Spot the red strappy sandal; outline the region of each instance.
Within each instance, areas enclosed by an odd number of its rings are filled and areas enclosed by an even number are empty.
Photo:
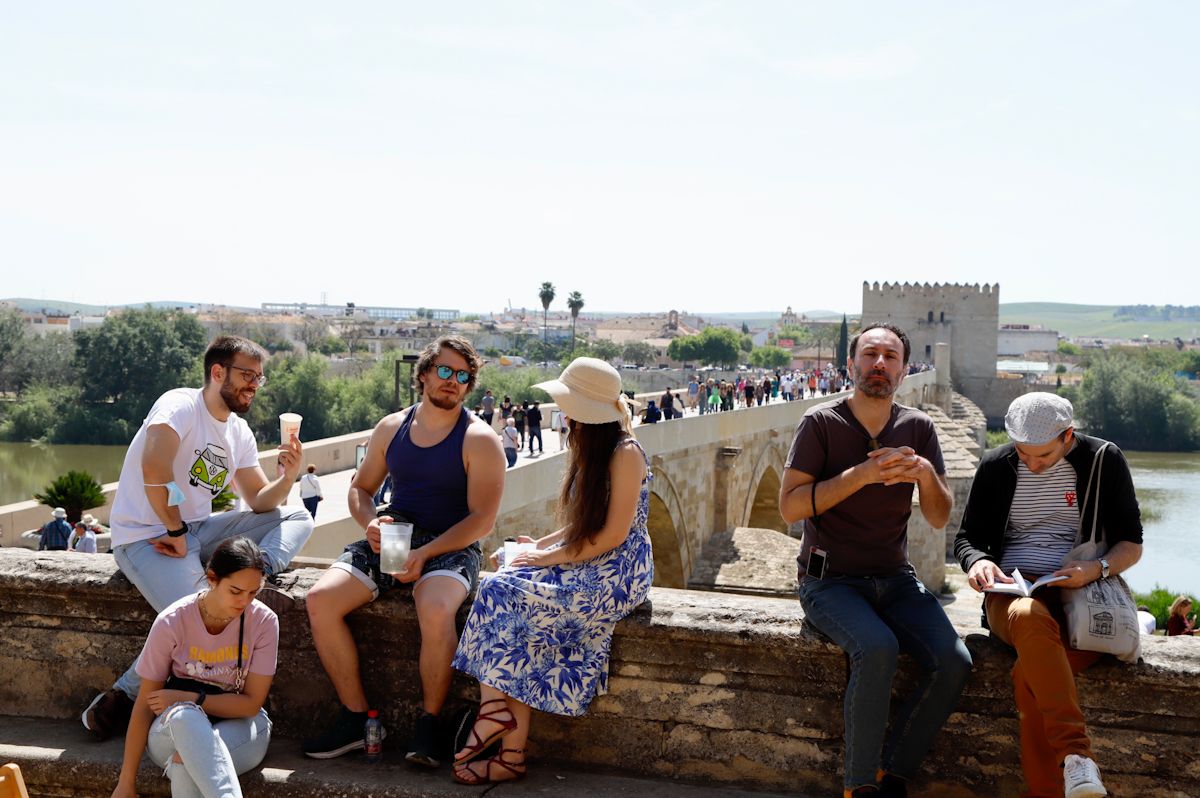
[[[518,780],[525,777],[527,770],[524,758],[524,749],[510,749],[502,747],[497,755],[481,761],[485,766],[482,775],[471,768],[475,762],[456,765],[453,776],[456,782],[472,786],[497,783]],[[492,765],[496,765],[507,771],[509,775],[499,778],[492,778]],[[504,756],[508,753],[522,754],[522,760],[516,763],[504,760]]]
[[[467,753],[455,757],[454,764],[459,765],[472,761],[498,740],[517,727],[517,721],[508,708],[506,700],[502,698],[498,698],[481,703],[479,712],[469,734],[466,746],[463,750]],[[486,721],[495,724],[500,727],[486,738],[481,738],[476,729],[480,721]],[[483,708],[496,703],[502,704],[501,708],[494,711],[485,712]],[[505,714],[509,717],[507,721],[499,719]],[[476,741],[473,745],[471,739]]]

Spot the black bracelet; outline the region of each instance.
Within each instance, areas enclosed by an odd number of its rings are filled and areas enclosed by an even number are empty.
[[[181,522],[182,524],[181,528],[177,530],[167,530],[166,533],[169,537],[176,538],[184,535],[190,530],[186,522]]]
[[[202,691],[198,692],[198,697],[195,703],[198,707],[202,707],[207,697],[207,693]]]

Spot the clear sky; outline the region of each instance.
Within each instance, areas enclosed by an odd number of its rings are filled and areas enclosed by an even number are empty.
[[[0,14],[0,294],[111,304],[171,299],[255,306],[264,301],[321,301],[484,310],[536,305],[540,282],[583,294],[587,310],[775,311],[785,307],[858,312],[863,281],[1001,283],[1001,301],[1200,304],[1200,67],[1200,4],[1184,2],[671,2],[667,0],[596,2],[4,2]]]

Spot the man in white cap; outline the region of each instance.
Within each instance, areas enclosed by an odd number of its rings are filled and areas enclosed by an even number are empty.
[[[984,592],[996,583],[1009,583],[1015,568],[1029,581],[1050,573],[1065,576],[1067,580],[1044,586],[1031,598],[989,592],[984,602],[985,620],[993,634],[1016,649],[1017,661],[1012,673],[1021,727],[1021,759],[1028,790],[1022,795],[1091,798],[1106,796],[1077,697],[1074,675],[1097,661],[1102,654],[1072,649],[1067,644],[1059,588],[1078,588],[1132,567],[1141,556],[1142,530],[1139,509],[1128,464],[1117,446],[1075,432],[1071,402],[1054,394],[1035,391],[1012,401],[1004,422],[1012,442],[987,452],[980,461],[955,544],[955,553],[973,589]],[[1091,529],[1097,505],[1108,553],[1096,561],[1064,561],[1076,544],[1079,529]],[[1093,500],[1081,509],[1094,459],[1103,457],[1098,505]]]
[[[55,507],[52,512],[52,518],[40,529],[40,541],[37,550],[56,551],[65,551],[68,547],[68,542],[72,532],[72,527],[66,520],[66,511],[60,507]]]

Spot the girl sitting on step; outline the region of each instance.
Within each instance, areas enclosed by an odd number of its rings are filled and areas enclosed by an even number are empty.
[[[136,775],[143,752],[148,748],[150,757],[170,779],[173,798],[200,796],[211,798],[242,795],[237,775],[259,765],[266,753],[272,725],[263,707],[276,670],[279,625],[276,613],[254,598],[262,586],[265,563],[260,547],[246,537],[236,537],[223,541],[210,558],[206,572],[208,589],[177,601],[160,613],[154,622],[135,669],[142,679],[126,737],[123,765],[113,798],[136,797]]]

